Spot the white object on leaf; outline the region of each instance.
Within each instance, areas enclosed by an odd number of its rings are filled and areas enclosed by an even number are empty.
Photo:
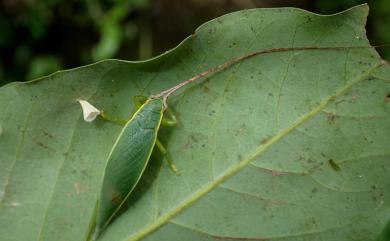
[[[85,100],[81,100],[79,99],[78,101],[82,107],[84,120],[87,122],[91,122],[96,119],[96,117],[102,112],[99,110],[87,101]]]

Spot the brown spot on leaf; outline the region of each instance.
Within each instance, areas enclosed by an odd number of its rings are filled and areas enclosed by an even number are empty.
[[[244,135],[247,130],[247,126],[245,124],[241,124],[239,128],[235,130],[235,136],[240,136]]]
[[[288,174],[287,172],[275,171],[274,170],[270,171],[271,175],[274,176],[284,176]]]
[[[340,170],[340,166],[332,159],[329,159],[328,162],[332,169],[336,171],[339,171]]]
[[[112,190],[111,195],[111,202],[117,205],[121,204],[124,198],[121,194],[121,193],[118,192],[114,190]]]
[[[203,85],[202,88],[203,92],[208,93],[210,90],[208,86],[207,85]]]
[[[266,144],[269,140],[270,138],[267,137],[263,139],[259,142],[263,145]]]
[[[51,152],[54,152],[55,150],[44,143],[39,141],[35,141],[35,142],[38,146]]]
[[[199,141],[195,134],[191,134],[190,137],[193,142],[196,143]],[[215,111],[211,111],[214,113],[215,113]]]
[[[327,122],[334,122],[337,118],[338,117],[335,113],[331,112],[325,112],[327,120],[329,121]]]
[[[390,93],[388,93],[384,98],[384,99],[386,102],[390,101]]]
[[[353,92],[351,98],[352,96],[352,100],[355,100],[359,98],[360,96],[361,95],[357,92]]]
[[[87,187],[83,185],[79,182],[75,182],[74,185],[75,191],[76,189],[76,194],[80,194],[85,192],[87,191]]]
[[[239,161],[241,161],[243,158],[241,154],[238,154],[237,156]]]
[[[53,135],[48,132],[44,131],[44,135],[50,138],[53,138]]]

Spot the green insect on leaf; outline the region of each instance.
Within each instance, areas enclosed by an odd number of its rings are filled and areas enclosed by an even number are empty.
[[[157,135],[162,119],[164,110],[162,98],[159,98],[146,101],[126,124],[116,141],[109,155],[104,175],[99,201],[98,201],[96,225],[92,240],[95,240],[107,226],[130,195],[139,181],[146,167],[151,155],[157,139]]]

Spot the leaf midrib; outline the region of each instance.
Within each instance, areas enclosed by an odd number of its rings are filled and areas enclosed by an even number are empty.
[[[318,106],[312,109],[311,111],[304,115],[291,125],[270,139],[267,143],[260,146],[251,154],[228,169],[219,177],[212,182],[200,189],[187,199],[180,204],[175,208],[159,218],[153,223],[144,227],[145,228],[139,230],[136,234],[126,239],[126,241],[132,241],[139,240],[151,233],[174,217],[179,213],[194,203],[209,192],[211,191],[229,178],[233,176],[257,157],[263,153],[274,144],[314,116],[322,110],[337,97],[341,95],[353,86],[365,80],[378,68],[384,64],[383,62],[379,62],[379,63],[360,76],[356,77],[353,81],[349,82],[344,86],[336,90],[334,94],[329,96],[321,101]]]

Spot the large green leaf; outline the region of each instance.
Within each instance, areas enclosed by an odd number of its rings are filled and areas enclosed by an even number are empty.
[[[180,171],[180,176],[174,175],[159,158],[151,162],[143,178],[128,202],[127,209],[108,227],[99,240],[263,240],[375,240],[390,218],[389,142],[390,138],[390,69],[372,49],[294,51],[257,56],[191,85],[171,98],[169,102],[181,124],[175,129],[162,131],[162,138]],[[337,15],[323,16],[292,8],[247,10],[223,16],[205,24],[176,48],[163,55],[145,62],[132,62],[109,60],[81,68],[60,72],[32,82],[8,84],[0,89],[0,123],[2,130],[0,137],[0,241],[73,240],[86,240],[89,230],[108,154],[120,131],[120,126],[99,120],[92,123],[84,122],[77,98],[85,99],[112,115],[127,117],[132,111],[132,95],[148,95],[174,85],[207,68],[248,52],[281,47],[306,46],[368,46],[364,26],[369,7],[362,5]]]

